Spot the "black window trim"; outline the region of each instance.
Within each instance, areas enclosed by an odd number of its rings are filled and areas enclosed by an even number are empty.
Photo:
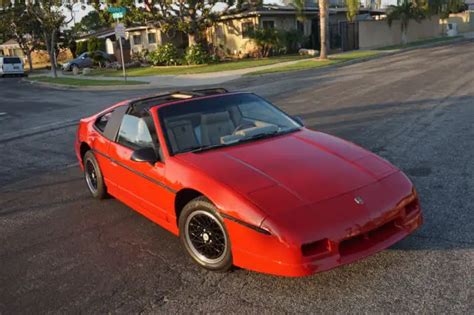
[[[94,129],[98,132],[103,135],[105,131],[105,127],[104,130],[100,130],[97,126],[97,122],[104,116],[108,114],[113,112],[115,109],[116,108],[109,110],[103,113],[95,119],[93,126]],[[107,123],[108,125],[108,120]]]

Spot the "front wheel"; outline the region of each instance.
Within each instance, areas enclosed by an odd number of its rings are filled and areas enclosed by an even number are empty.
[[[98,163],[92,151],[88,151],[84,156],[83,160],[84,166],[84,176],[89,190],[93,197],[99,199],[104,199],[107,194],[103,176]]]
[[[210,201],[203,197],[199,197],[188,203],[184,208],[179,218],[180,238],[187,252],[196,263],[205,268],[214,271],[224,272],[229,270],[232,266],[232,259],[230,239],[224,224],[214,205]]]

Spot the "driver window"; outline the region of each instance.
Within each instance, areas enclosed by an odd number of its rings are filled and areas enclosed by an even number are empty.
[[[132,115],[126,114],[123,118],[122,123],[119,130],[117,142],[125,146],[135,150],[142,148],[154,148],[153,141],[150,131],[144,119]]]

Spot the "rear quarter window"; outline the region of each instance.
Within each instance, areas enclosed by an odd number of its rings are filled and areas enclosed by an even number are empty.
[[[95,123],[95,127],[102,132],[104,132],[106,127],[109,120],[112,115],[113,111],[110,111],[98,117]]]
[[[4,57],[4,59],[3,63],[6,64],[17,64],[21,63],[21,60],[19,58],[15,57]]]

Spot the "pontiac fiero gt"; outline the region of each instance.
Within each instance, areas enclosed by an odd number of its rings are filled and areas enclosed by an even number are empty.
[[[407,236],[422,224],[422,214],[414,186],[402,172],[382,158],[351,143],[327,134],[305,128],[300,119],[289,116],[267,101],[252,93],[235,93],[220,89],[203,90],[163,94],[121,102],[97,114],[80,121],[75,147],[90,193],[98,199],[111,195],[171,232],[179,236],[186,251],[198,265],[211,270],[226,271],[233,265],[260,272],[288,276],[304,276],[349,263],[381,251]]]

